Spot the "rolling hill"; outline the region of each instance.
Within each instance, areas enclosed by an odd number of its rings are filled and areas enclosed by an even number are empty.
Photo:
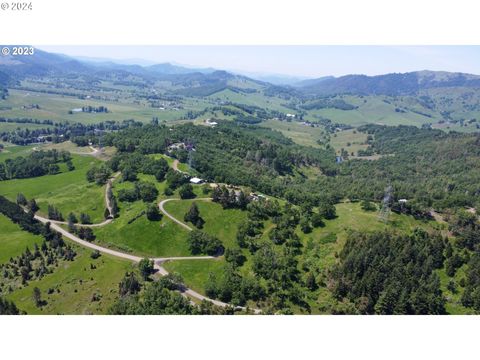
[[[321,95],[348,94],[375,95],[387,95],[391,96],[402,95],[412,95],[419,91],[433,88],[456,87],[469,87],[480,88],[480,76],[471,74],[431,71],[426,70],[417,72],[401,73],[395,73],[375,76],[359,75],[349,75],[338,77],[323,77],[318,79],[301,82],[296,85],[303,93],[316,96]]]

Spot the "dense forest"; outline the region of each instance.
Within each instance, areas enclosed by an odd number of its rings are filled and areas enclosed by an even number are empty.
[[[307,203],[315,205],[321,202],[336,202],[343,198],[354,200],[365,199],[379,201],[384,197],[385,187],[392,185],[394,199],[409,199],[408,212],[422,217],[429,208],[441,209],[478,205],[480,200],[480,138],[478,134],[446,133],[438,130],[422,129],[411,126],[390,127],[370,125],[358,129],[370,134],[369,151],[379,157],[376,161],[366,161],[360,158],[336,164],[334,150],[324,150],[295,144],[278,132],[254,126],[223,122],[214,129],[190,124],[171,127],[147,125],[109,134],[103,138],[106,143],[117,147],[121,153],[135,153],[145,154],[166,152],[170,144],[183,143],[190,149],[173,155],[181,156],[180,160],[186,161],[207,180],[249,186],[255,190],[286,199],[295,204]],[[315,177],[307,177],[301,173],[304,167],[316,167],[322,175]]]
[[[390,127],[374,125],[367,125],[358,129],[374,136],[369,148],[382,157],[375,161],[352,160],[342,164],[338,176],[341,186],[347,190],[344,195],[350,198],[368,198],[378,200],[382,198],[385,187],[389,184],[393,186],[396,199],[404,198],[411,200],[414,204],[424,208],[432,207],[441,210],[447,208],[470,206],[474,207],[480,205],[480,138],[479,134],[472,134],[446,133],[439,130],[421,129],[411,126]]]
[[[402,235],[389,232],[368,234],[358,233],[351,233],[340,255],[338,265],[332,271],[332,279],[334,279],[333,292],[339,299],[346,298],[353,302],[357,311],[366,314],[445,314],[445,300],[441,292],[439,278],[433,271],[443,267],[445,241],[439,234],[429,234],[422,230],[417,229],[412,235]]]

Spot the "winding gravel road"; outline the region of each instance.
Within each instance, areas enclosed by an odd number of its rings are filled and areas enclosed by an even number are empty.
[[[190,226],[179,220],[169,213],[164,209],[164,205],[168,202],[173,201],[179,201],[182,199],[171,198],[170,199],[166,199],[161,201],[159,204],[159,208],[162,213],[170,219],[187,230],[190,231],[194,230],[190,227]],[[209,198],[198,198],[193,200],[202,201],[210,201],[213,199]]]
[[[60,225],[66,225],[67,222],[56,221],[48,219],[39,215],[34,215],[35,219],[45,224],[50,222],[50,227],[64,236],[82,246],[110,255],[137,263],[141,261],[143,257],[138,256],[103,247],[79,238],[75,235],[64,229]],[[160,276],[165,276],[169,274],[167,270],[162,265],[166,262],[171,261],[216,259],[212,256],[186,256],[184,257],[168,257],[150,258],[154,263],[154,268]],[[209,298],[189,288],[185,287],[181,294],[201,301],[205,300],[221,307],[233,307],[238,310],[247,310],[247,307],[236,306]],[[167,199],[159,202],[159,209],[170,219],[176,223],[190,231],[192,231],[191,227],[177,219],[164,210],[163,205],[167,202],[181,199]],[[111,205],[108,199],[108,192],[111,187],[113,182],[120,174],[120,171],[108,180],[105,192],[105,203],[111,214]],[[112,218],[96,224],[79,224],[80,226],[97,227],[103,226],[113,222]],[[248,309],[259,315],[262,310],[256,309]],[[211,201],[211,198],[199,198],[200,201]],[[95,156],[99,150],[93,152],[89,155]]]
[[[109,191],[112,187],[113,181],[122,173],[118,172],[112,176],[107,182],[106,188],[105,191],[105,204],[109,211],[111,217],[107,219],[106,218],[103,222],[91,224],[84,224],[76,223],[75,225],[81,226],[84,227],[100,227],[108,224],[112,222],[113,221],[112,210],[112,206],[108,198],[108,193]],[[49,220],[51,223],[67,225],[69,223],[65,221]]]

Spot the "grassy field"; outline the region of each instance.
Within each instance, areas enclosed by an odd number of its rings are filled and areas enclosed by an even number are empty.
[[[292,111],[282,105],[285,101],[285,100],[275,97],[268,97],[259,92],[255,93],[251,93],[247,94],[238,92],[231,91],[230,89],[227,89],[208,96],[208,98],[213,100],[220,101],[227,101],[249,105],[257,106],[262,108],[266,108],[274,110],[281,111],[287,113]]]
[[[189,200],[180,200],[178,201],[171,201],[165,204],[164,209],[176,218],[182,221],[186,212],[188,211],[193,201],[195,201],[199,209],[200,215],[205,222],[204,226],[202,230],[210,234],[217,236],[223,243],[225,247],[236,247],[236,237],[235,239],[238,224],[247,217],[247,212],[236,209],[231,209],[223,210],[221,205],[213,202]],[[192,228],[194,228],[193,224],[189,223]]]
[[[138,121],[147,122],[151,121],[152,117],[157,117],[161,120],[171,121],[179,119],[184,116],[187,110],[162,110],[150,107],[146,105],[125,101],[103,101],[91,99],[81,99],[77,97],[52,94],[31,91],[17,90],[10,89],[8,99],[0,101],[1,108],[5,110],[0,110],[0,117],[13,118],[29,118],[41,120],[52,120],[58,122],[79,122],[87,124],[91,124],[109,120],[113,120],[122,121],[128,119],[134,119]],[[94,107],[105,106],[109,109],[108,113],[80,113],[68,114],[70,110],[83,107],[90,106]],[[38,104],[41,109],[24,109],[23,106],[27,106],[32,104]],[[25,127],[34,128],[30,126],[32,124],[25,124]]]
[[[305,255],[299,258],[299,267],[310,253],[314,249],[320,269],[328,269],[336,262],[335,254],[341,251],[350,230],[376,231],[391,228],[401,231],[410,232],[416,227],[430,228],[434,226],[436,222],[423,222],[415,220],[412,216],[393,214],[392,213],[387,224],[378,220],[376,211],[368,212],[361,209],[359,203],[341,203],[336,205],[337,218],[325,221],[325,227],[315,229],[309,234],[303,234],[297,227],[297,233],[300,237],[304,246],[303,251]],[[215,260],[201,261],[178,261],[166,263],[165,267],[170,271],[180,274],[183,278],[186,285],[204,294],[205,284],[208,278],[209,273],[220,275],[223,270],[224,259],[220,258]],[[236,224],[243,215],[235,214],[228,214],[229,210],[222,212],[221,207],[217,204],[198,201],[200,213],[206,221],[205,230],[218,236],[228,246],[235,246]],[[326,313],[335,301],[326,287],[321,287],[314,292],[308,294],[308,300],[313,313]],[[187,211],[191,201],[181,201],[180,207],[178,202],[169,202],[165,207],[171,214],[179,218],[183,218],[183,213]],[[253,274],[251,268],[251,256],[248,251],[244,251],[248,261],[239,269],[242,274]],[[213,228],[211,222],[219,218],[223,219],[215,224],[221,227],[225,227],[227,223],[236,223],[226,232]],[[261,241],[268,241],[268,233],[273,225],[267,221]],[[293,306],[294,312],[302,313],[301,309]]]
[[[30,281],[28,285],[6,296],[16,304],[19,309],[25,311],[29,314],[104,314],[118,296],[118,284],[124,275],[126,271],[133,271],[134,265],[130,262],[106,255],[94,260],[90,258],[91,251],[86,249],[75,246],[77,255],[73,262],[65,262],[51,274],[47,275],[40,280]],[[42,300],[46,300],[46,305],[40,308],[36,307],[32,298],[33,287],[37,287],[41,290]],[[100,298],[97,302],[93,300],[94,294]],[[51,294],[48,294],[50,288]]]
[[[0,122],[0,133],[5,132],[10,132],[14,131],[18,129],[25,130],[23,129],[28,129],[32,130],[39,129],[53,128],[53,126],[51,125],[43,124],[21,123],[12,123]],[[2,113],[2,110],[0,110],[0,113]]]
[[[362,150],[366,149],[368,145],[365,144],[367,138],[367,134],[359,132],[354,129],[351,129],[337,132],[331,136],[330,141],[331,146],[335,149],[338,154],[340,154],[342,148],[349,152],[349,155],[352,151],[356,156],[358,150]]]
[[[349,230],[370,231],[374,231],[390,229],[406,232],[411,232],[416,227],[431,227],[435,222],[425,222],[419,221],[410,216],[391,213],[388,223],[384,223],[378,220],[378,211],[366,211],[362,210],[359,203],[340,203],[336,205],[337,218],[325,221],[325,226],[315,229],[309,234],[304,234],[299,231],[298,232],[305,246],[310,241],[319,243],[319,249],[323,252],[322,260],[322,265],[327,266],[333,264],[335,252],[342,249],[346,239]]]
[[[131,204],[120,203],[121,216],[112,223],[103,227],[94,229],[97,237],[97,243],[121,250],[134,253],[137,255],[157,257],[166,256],[186,256],[190,255],[186,240],[188,232],[164,216],[161,221],[149,221],[144,214],[129,224],[128,222],[138,216],[145,210],[146,206],[143,202],[138,201]]]
[[[459,284],[460,279],[465,278],[465,273],[468,265],[464,264],[461,268],[457,269],[455,276],[452,278],[448,277],[444,268],[436,271],[440,279],[441,287],[443,293],[447,300],[446,306],[446,310],[448,314],[464,315],[469,314],[475,314],[474,309],[469,309],[465,307],[461,304],[461,299],[463,292],[463,288]],[[448,284],[452,279],[455,284],[456,290],[455,293],[448,289]]]
[[[0,153],[0,162],[4,162],[6,159],[13,158],[20,156],[25,156],[29,154],[35,146],[33,145],[25,146],[21,146],[8,144],[4,144],[4,148]]]
[[[94,230],[97,237],[96,241],[106,246],[133,253],[145,256],[159,257],[162,256],[186,256],[190,255],[186,241],[188,232],[164,216],[161,221],[149,221],[145,215],[139,215],[145,210],[147,205],[142,201],[137,201],[132,203],[124,202],[119,202],[120,216],[108,225]],[[139,180],[151,182],[155,184],[160,194],[156,202],[163,198],[163,192],[167,182],[158,183],[152,175],[138,174]],[[133,183],[129,182],[121,182],[119,181],[114,183],[114,194],[118,194],[118,190],[133,188]]]
[[[15,257],[22,254],[28,246],[32,251],[34,244],[40,245],[44,239],[41,236],[32,234],[23,230],[16,224],[2,214],[0,214],[0,264],[8,262],[11,257]]]
[[[434,221],[425,222],[416,220],[411,216],[392,213],[387,224],[378,220],[378,211],[366,211],[362,210],[359,203],[341,203],[336,205],[337,218],[325,221],[325,227],[315,229],[309,234],[304,234],[299,231],[297,231],[304,245],[304,252],[308,252],[316,256],[316,262],[322,271],[329,269],[336,261],[336,256],[344,246],[349,230],[372,231],[379,231],[389,229],[410,233],[416,227],[431,228],[437,225]],[[313,293],[309,294],[309,303],[312,309],[312,313],[328,313],[331,306],[335,301],[330,291],[325,287],[321,287]],[[299,262],[301,267],[302,261]]]
[[[208,279],[210,273],[216,274],[219,278],[223,270],[226,261],[222,258],[217,259],[205,260],[186,260],[165,262],[164,266],[169,272],[176,273],[181,275],[185,284],[194,290],[201,293],[205,293],[205,285]]]
[[[40,208],[40,214],[46,215],[48,204],[55,205],[66,218],[69,212],[73,212],[78,215],[82,212],[89,214],[93,223],[103,221],[104,209],[105,211],[104,196],[105,186],[101,186],[86,181],[86,171],[94,164],[100,163],[100,161],[89,156],[72,155],[75,168],[73,171],[67,171],[57,174],[25,179],[14,179],[0,182],[0,194],[1,194],[14,201],[18,193],[23,193],[28,199],[35,198]]]
[[[348,125],[357,126],[369,123],[373,123],[387,125],[400,125],[398,124],[420,126],[425,123],[436,122],[435,118],[431,118],[409,111],[403,113],[395,111],[395,104],[385,102],[382,96],[367,96],[363,97],[353,96],[341,96],[345,101],[359,107],[354,110],[344,110],[329,108],[308,111],[308,115],[305,119],[315,119],[315,115],[330,119],[334,122]]]
[[[269,128],[275,130],[279,131],[285,136],[291,139],[296,143],[302,145],[316,147],[321,147],[317,142],[317,140],[321,139],[321,135],[323,131],[323,127],[312,127],[303,125],[298,122],[289,122],[271,119],[261,123],[261,126]]]

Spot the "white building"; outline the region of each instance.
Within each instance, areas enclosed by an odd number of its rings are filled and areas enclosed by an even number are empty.
[[[200,184],[204,182],[203,180],[197,177],[192,177],[190,180],[191,183],[196,184]]]

